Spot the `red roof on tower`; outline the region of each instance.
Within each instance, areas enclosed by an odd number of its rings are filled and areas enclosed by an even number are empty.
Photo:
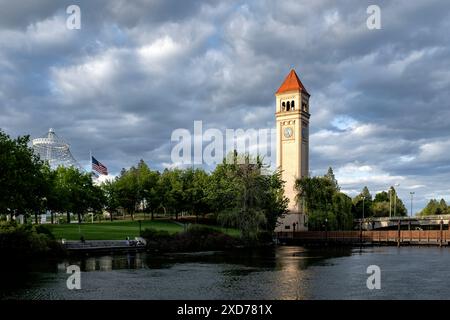
[[[309,94],[297,75],[294,69],[292,69],[282,84],[277,91],[276,94],[282,93],[290,91],[303,91],[309,95]]]

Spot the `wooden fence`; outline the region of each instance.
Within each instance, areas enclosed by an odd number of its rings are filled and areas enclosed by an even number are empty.
[[[281,241],[293,241],[301,243],[347,243],[351,244],[356,243],[387,244],[408,245],[440,245],[438,246],[448,245],[450,238],[450,230],[410,230],[390,230],[388,231],[307,231],[285,232],[277,232],[277,238]]]

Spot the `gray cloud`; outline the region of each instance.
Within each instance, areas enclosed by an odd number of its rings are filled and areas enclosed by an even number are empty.
[[[71,144],[73,155],[86,165],[90,149],[115,172],[144,158],[154,169],[170,164],[171,132],[178,127],[192,130],[193,120],[203,120],[205,127],[234,128],[261,128],[274,126],[274,93],[289,70],[294,66],[311,95],[311,168],[314,174],[322,174],[330,164],[334,167],[343,188],[353,194],[367,185],[375,192],[400,182],[400,193],[406,201],[411,190],[416,191],[419,208],[430,197],[450,197],[449,137],[450,97],[450,6],[447,1],[380,1],[383,29],[370,31],[366,26],[368,1],[345,1],[338,4],[332,1],[262,1],[246,3],[242,1],[115,1],[0,1],[0,127],[11,135],[28,134],[39,137],[52,127]],[[82,30],[67,30],[65,8],[70,4],[78,4],[82,11]]]

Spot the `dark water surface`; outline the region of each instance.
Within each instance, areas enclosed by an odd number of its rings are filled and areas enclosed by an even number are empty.
[[[187,254],[175,254],[157,257],[146,254],[137,254],[75,258],[57,262],[46,262],[2,272],[0,276],[0,299],[7,299],[450,299],[450,249],[433,247],[387,247],[330,249],[325,250],[286,246],[256,251],[214,252]],[[69,290],[65,284],[69,276],[66,272],[67,265],[78,264],[81,269],[81,290]],[[381,270],[381,290],[369,290],[365,284],[369,275],[366,271],[369,265],[378,265]]]

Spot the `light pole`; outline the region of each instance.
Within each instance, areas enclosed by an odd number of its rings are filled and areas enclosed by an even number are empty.
[[[413,197],[415,193],[416,192],[410,192],[411,198],[411,218],[413,214]]]
[[[397,190],[393,189],[395,190],[394,205],[394,216],[396,216],[397,202]],[[401,185],[397,183],[396,182],[395,187],[399,187]]]
[[[391,190],[392,192],[392,186],[389,190],[389,205],[390,203],[389,210],[389,215],[390,219],[392,217],[391,213],[392,209],[392,196],[391,192],[392,194]]]
[[[365,212],[365,196],[362,196],[363,203],[363,207],[362,216],[363,222],[364,224]]]

